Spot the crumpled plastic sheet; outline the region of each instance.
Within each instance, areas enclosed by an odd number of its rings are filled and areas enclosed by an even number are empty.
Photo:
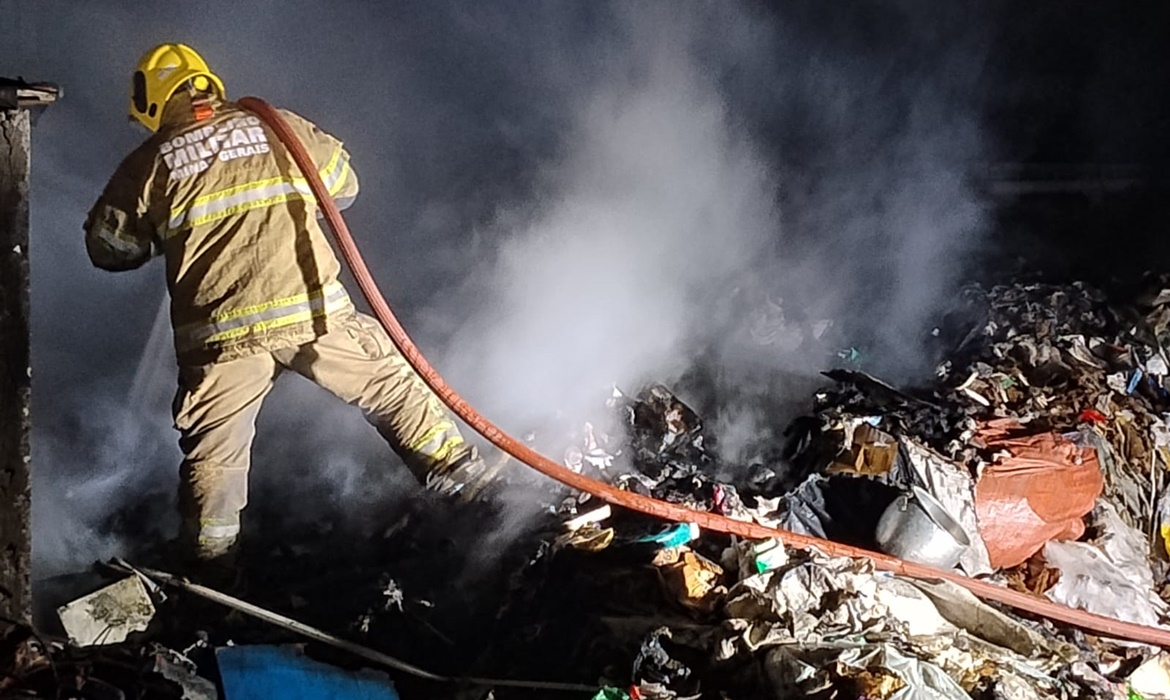
[[[723,612],[731,619],[725,621],[717,658],[724,661],[744,651],[755,651],[764,647],[795,642],[814,645],[855,638],[860,635],[881,632],[907,638],[928,638],[956,634],[959,630],[941,615],[929,597],[909,581],[885,574],[876,574],[869,562],[817,555],[808,561],[774,571],[747,577],[729,591]]]
[[[969,700],[970,696],[959,684],[935,665],[917,658],[906,655],[890,644],[881,644],[870,648],[858,648],[846,650],[836,661],[840,665],[860,669],[876,667],[887,669],[903,680],[907,684],[890,696],[888,700]]]
[[[1046,594],[1052,601],[1108,617],[1149,626],[1160,626],[1160,616],[1165,611],[1151,591],[1138,589],[1125,575],[1124,571],[1111,562],[1097,548],[1082,542],[1049,542],[1044,549],[1045,559],[1062,573],[1061,579]]]
[[[1062,571],[1060,579],[1046,594],[1050,599],[1072,607],[1123,620],[1151,626],[1161,626],[1161,618],[1167,614],[1168,606],[1153,591],[1154,577],[1145,554],[1148,546],[1142,533],[1124,523],[1113,506],[1103,501],[1095,511],[1095,521],[1103,533],[1096,545],[1083,542],[1050,542],[1045,545],[1044,557],[1049,565]]]
[[[875,571],[867,563],[816,554],[771,572],[746,578],[730,590],[724,610],[727,617],[713,639],[716,661],[724,661],[773,648],[790,649],[789,665],[803,659],[815,666],[842,649],[889,640],[893,644],[956,679],[986,676],[991,669],[1012,674],[1014,680],[1003,686],[999,697],[1070,698],[1089,681],[1108,687],[1107,682],[1084,667],[1082,677],[1064,677],[1082,652],[1074,645],[1046,636],[952,584],[911,581]],[[1036,694],[1020,694],[1024,685],[1030,686]],[[821,656],[818,663],[811,662],[813,652]]]
[[[992,573],[992,568],[987,548],[980,533],[975,504],[974,482],[966,469],[907,439],[902,439],[901,443],[907,457],[912,473],[905,473],[904,460],[897,464],[891,477],[897,483],[918,485],[925,489],[941,503],[950,515],[956,519],[970,539],[970,545],[960,557],[959,565],[967,575],[972,577]]]
[[[713,651],[714,662],[741,661],[751,655],[763,655],[765,674],[774,686],[775,697],[796,697],[833,685],[823,669],[843,659],[850,668],[859,664],[888,669],[908,684],[891,698],[951,697],[956,688],[994,683],[994,694],[985,697],[1063,700],[1074,697],[1111,697],[1117,686],[1082,661],[1084,650],[1046,634],[981,601],[952,583],[912,581],[874,570],[870,562],[797,551],[789,562],[772,571],[747,577],[730,589],[722,612],[728,617],[702,644]],[[884,645],[894,650],[892,655],[867,656]]]
[[[1104,485],[1095,449],[1080,446],[1053,432],[1016,435],[1023,428],[1015,420],[1003,419],[986,422],[980,429],[980,438],[1000,456],[984,469],[975,487],[975,502],[980,532],[988,549],[991,565],[998,568],[1015,566],[1026,560],[1051,539],[1077,539],[1084,531],[1082,517],[1091,510]]]
[[[1010,616],[982,601],[969,591],[951,582],[939,580],[934,582],[916,581],[912,584],[930,599],[941,616],[966,633],[1013,652],[1033,661],[1032,667],[1040,671],[1048,671],[1056,668],[1041,660],[1045,657],[1052,657],[1052,664],[1058,665],[1074,657],[1076,652],[1074,647],[1049,639]]]
[[[813,644],[860,634],[887,626],[887,609],[878,598],[878,585],[871,562],[818,556],[788,568],[752,576],[731,587],[723,609],[729,619],[724,624],[724,635],[717,653],[717,659],[728,659],[743,651],[754,651],[763,647],[796,641]]]
[[[1006,686],[997,682],[996,697],[1013,697],[1006,692],[1014,685],[1025,686],[1034,692],[1020,697],[1064,698],[1077,695],[1080,686],[1072,680],[1059,677],[1082,653],[1075,645],[1044,636],[1021,622],[980,600],[968,591],[950,582],[913,581],[911,585],[923,592],[934,605],[939,615],[954,626],[957,632],[923,639],[910,639],[894,642],[902,646],[909,646],[916,656],[926,659],[966,686],[989,673],[1001,681],[1007,676],[1015,680]]]
[[[1100,532],[1092,542],[1139,588],[1145,590],[1153,590],[1155,583],[1155,576],[1150,566],[1150,561],[1147,555],[1148,543],[1143,532],[1125,522],[1114,505],[1101,499],[1092,513],[1091,524]]]
[[[780,527],[796,533],[823,538],[827,538],[824,524],[830,521],[830,516],[827,512],[823,489],[828,480],[826,476],[819,474],[812,474],[794,490],[781,498],[786,505],[784,514],[779,523]]]
[[[909,638],[932,637],[955,634],[960,630],[942,615],[930,597],[909,580],[886,575],[878,576],[877,602],[886,609],[889,617],[900,622],[904,633]]]

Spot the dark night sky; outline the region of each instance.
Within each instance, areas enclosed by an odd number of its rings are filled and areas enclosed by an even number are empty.
[[[1162,189],[1016,200],[988,195],[981,175],[994,163],[1126,163],[1154,176],[1165,173],[1170,151],[1170,6],[1164,3],[1044,2],[677,2],[509,1],[283,2],[0,0],[0,74],[60,83],[66,97],[42,116],[35,131],[32,215],[34,402],[38,555],[48,571],[116,546],[92,530],[114,508],[169,498],[177,455],[167,413],[172,371],[166,343],[148,343],[163,291],[159,266],[117,277],[89,268],[79,224],[117,162],[144,137],[125,120],[127,79],[140,52],[161,41],[182,40],[201,50],[235,95],[255,94],[308,116],[348,143],[364,192],[347,216],[395,309],[456,383],[519,430],[586,385],[678,376],[704,347],[732,395],[774,373],[813,374],[820,359],[763,353],[721,339],[735,329],[708,323],[738,303],[777,294],[878,347],[894,375],[922,371],[912,339],[931,323],[958,282],[1023,269],[1106,278],[1166,264],[1166,208]],[[384,458],[382,447],[356,416],[300,383],[276,392],[262,418],[257,462],[282,465],[264,478],[310,484],[321,467],[332,476],[325,506],[365,491],[354,467]]]

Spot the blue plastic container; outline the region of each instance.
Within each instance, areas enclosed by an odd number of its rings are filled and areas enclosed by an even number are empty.
[[[399,700],[398,696],[386,674],[370,671],[351,672],[307,658],[293,646],[226,646],[218,649],[216,654],[226,700],[391,700]]]

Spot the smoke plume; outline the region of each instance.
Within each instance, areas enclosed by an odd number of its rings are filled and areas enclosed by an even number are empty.
[[[870,20],[887,24],[898,40],[870,45],[859,20],[843,23],[834,13],[771,17],[744,7],[693,4],[686,12],[644,7],[616,11],[611,39],[598,49],[595,70],[572,98],[563,152],[541,164],[536,192],[476,233],[491,243],[461,294],[441,295],[432,318],[467,318],[447,343],[442,365],[478,405],[523,431],[551,418],[595,416],[612,383],[629,390],[651,380],[677,385],[710,416],[724,457],[733,462],[751,459],[751,448],[775,443],[792,410],[803,406],[820,370],[837,361],[837,351],[860,347],[867,369],[902,381],[931,371],[923,346],[946,298],[967,273],[961,261],[980,244],[985,209],[966,172],[989,147],[979,136],[980,108],[972,93],[980,72],[980,39],[939,12],[931,16],[953,33],[927,31],[924,19],[870,13]]]
[[[326,8],[306,0],[252,4],[226,17],[221,3],[192,2],[157,10],[126,8],[122,3],[0,0],[0,15],[14,19],[0,45],[0,66],[29,78],[61,81],[68,97],[45,114],[35,133],[33,199],[35,550],[39,576],[62,572],[125,547],[111,513],[148,513],[161,531],[169,531],[178,456],[168,414],[175,371],[158,311],[163,292],[160,266],[118,277],[90,269],[81,244],[79,225],[108,175],[141,136],[125,126],[123,89],[138,53],[160,41],[182,40],[200,49],[227,83],[230,95],[256,94],[303,114],[347,142],[364,191],[347,218],[391,303],[449,381],[506,429],[525,431],[592,418],[614,383],[629,390],[651,379],[675,385],[710,417],[730,463],[748,459],[761,440],[770,442],[836,351],[855,346],[872,371],[901,381],[927,370],[920,342],[980,241],[984,207],[968,182],[967,167],[989,149],[979,127],[983,29],[928,3],[793,4],[782,11],[747,2],[537,3],[407,2],[385,6],[351,2]],[[406,473],[354,411],[305,383],[288,379],[266,401],[255,448],[250,516],[279,511],[293,519],[339,518],[410,494]]]

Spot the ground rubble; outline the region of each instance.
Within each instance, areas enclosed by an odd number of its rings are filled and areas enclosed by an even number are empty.
[[[1155,698],[1170,692],[1170,655],[1151,646],[1097,636],[980,600],[954,583],[911,579],[877,570],[872,561],[742,539],[680,523],[661,523],[543,480],[529,491],[542,509],[489,549],[477,535],[506,515],[493,506],[457,515],[430,501],[401,518],[366,525],[361,532],[317,527],[257,543],[245,561],[247,601],[445,676],[575,683],[595,690],[574,692],[487,683],[439,683],[389,671],[401,697],[498,698],[546,697],[651,698]],[[965,290],[962,308],[941,321],[931,339],[941,359],[930,383],[897,387],[867,372],[855,353],[844,353],[806,415],[790,423],[787,444],[743,465],[723,462],[699,415],[665,386],[652,385],[630,395],[616,390],[598,420],[536,445],[579,473],[671,503],[934,564],[914,532],[882,529],[900,514],[925,512],[933,536],[962,538],[942,567],[1104,616],[1164,627],[1170,508],[1164,474],[1168,460],[1170,285],[1156,279],[1122,302],[1086,285],[1019,284]],[[52,638],[11,624],[0,648],[0,697],[233,697],[216,671],[215,654],[227,645],[289,645],[304,639],[182,593],[171,592],[149,624],[117,643],[79,647],[58,630]],[[324,644],[308,644],[303,654],[346,670],[369,665]]]

